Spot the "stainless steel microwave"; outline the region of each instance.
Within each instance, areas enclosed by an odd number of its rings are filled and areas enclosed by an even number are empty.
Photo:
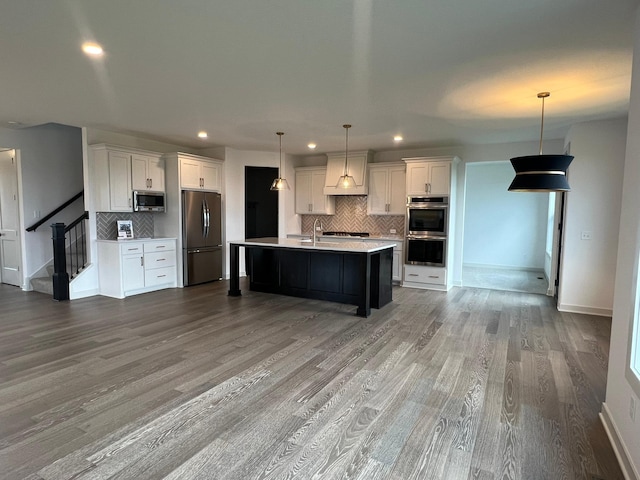
[[[161,192],[133,191],[133,211],[138,212],[165,212],[165,194]]]

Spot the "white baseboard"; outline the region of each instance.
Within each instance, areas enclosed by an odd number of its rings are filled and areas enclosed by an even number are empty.
[[[544,267],[532,267],[516,266],[500,265],[486,264],[468,263],[464,263],[462,267],[479,268],[497,269],[506,270],[514,270],[534,272],[544,272]]]
[[[603,401],[601,413],[599,415],[600,419],[609,439],[621,469],[626,480],[640,480],[640,475],[630,460],[630,456],[625,444],[621,438],[608,408],[607,403]]]
[[[590,307],[577,305],[572,305],[561,303],[557,304],[558,311],[564,312],[586,314],[599,316],[612,317],[612,309],[607,309],[594,307]]]

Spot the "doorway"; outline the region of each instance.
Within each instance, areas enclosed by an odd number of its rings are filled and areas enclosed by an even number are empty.
[[[278,191],[274,191],[270,190],[271,185],[274,178],[278,177],[278,169],[270,167],[255,167],[245,166],[245,238],[278,237],[278,220],[279,216],[278,205]]]
[[[20,217],[18,183],[18,173],[16,152],[12,149],[0,149],[0,283],[21,287],[22,279],[20,266],[22,262],[21,257]]]
[[[547,294],[549,282],[546,270],[547,231],[549,204],[549,194],[509,192],[508,187],[513,177],[513,170],[509,162],[500,161],[470,164],[466,165],[464,220],[462,286],[543,294]]]

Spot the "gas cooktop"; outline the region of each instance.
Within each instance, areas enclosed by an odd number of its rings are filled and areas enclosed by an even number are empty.
[[[326,231],[322,233],[322,235],[327,236],[334,236],[355,237],[369,237],[369,233],[367,232],[354,232],[332,231]]]

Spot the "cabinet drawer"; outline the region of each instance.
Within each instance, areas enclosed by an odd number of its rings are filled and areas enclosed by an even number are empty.
[[[156,268],[145,271],[145,286],[150,287],[174,282],[176,278],[176,271],[175,266],[167,266],[169,267]]]
[[[175,245],[174,241],[159,241],[157,242],[148,242],[144,243],[144,252],[146,253],[153,252],[157,252],[169,250],[175,250]]]
[[[410,282],[425,283],[429,284],[446,285],[446,269],[439,267],[420,266],[412,265],[405,265],[404,274],[404,282]]]
[[[144,265],[146,270],[162,267],[166,267],[175,266],[176,262],[175,254],[175,250],[170,250],[168,251],[160,251],[148,253],[145,253],[144,258]]]
[[[120,250],[122,255],[134,254],[143,252],[143,244],[141,243],[135,243],[131,244],[127,243],[128,244],[123,244],[120,246]]]

